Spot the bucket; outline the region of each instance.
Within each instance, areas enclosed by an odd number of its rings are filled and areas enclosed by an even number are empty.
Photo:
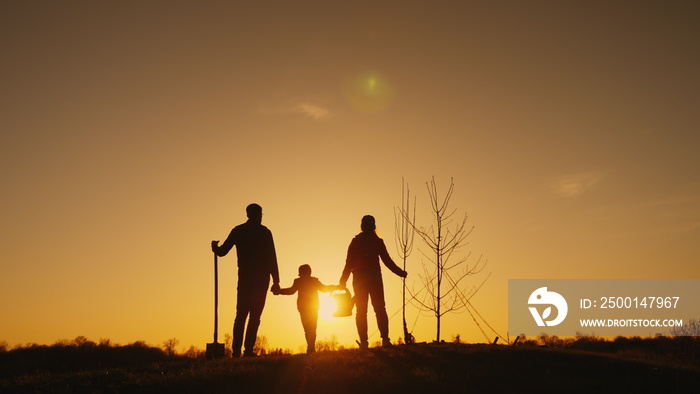
[[[331,293],[331,298],[335,301],[336,305],[336,309],[333,314],[334,317],[345,317],[352,316],[352,313],[355,302],[348,289],[347,288],[340,290],[336,290]]]

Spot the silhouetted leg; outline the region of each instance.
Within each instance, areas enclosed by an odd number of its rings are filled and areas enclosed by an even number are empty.
[[[255,354],[253,348],[254,348],[262,312],[265,304],[269,283],[269,279],[261,286],[256,287],[255,289],[251,289],[250,302],[250,315],[248,321],[248,325],[246,330],[244,347],[245,347],[244,355],[251,356]]]
[[[356,274],[353,278],[353,287],[355,292],[356,314],[356,325],[358,334],[360,341],[360,348],[366,348],[368,344],[367,321],[368,292],[363,280],[359,278]]]
[[[236,315],[234,320],[232,346],[233,357],[240,357],[244,335],[245,325],[250,309],[250,302],[249,289],[245,286],[241,286],[239,279],[239,284],[237,288],[237,292]]]
[[[382,278],[379,276],[378,278],[374,278],[369,284],[369,293],[376,318],[379,331],[384,345],[388,345],[389,341],[388,318],[386,310]]]
[[[233,339],[232,347],[233,357],[239,357],[241,353],[241,350],[243,342],[244,332],[247,313],[243,312],[237,306],[237,311],[236,316],[234,321],[233,332]]]
[[[307,343],[307,353],[311,353],[315,352],[316,333],[317,329],[318,311],[316,310],[311,309],[300,311],[301,319],[305,334],[305,338]]]

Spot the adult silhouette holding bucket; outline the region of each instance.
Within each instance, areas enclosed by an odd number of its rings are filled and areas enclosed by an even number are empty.
[[[245,345],[244,356],[255,356],[253,349],[255,344],[261,316],[265,303],[271,275],[273,280],[272,291],[279,291],[279,273],[274,243],[271,231],[261,224],[262,220],[262,207],[257,204],[249,204],[246,209],[248,220],[244,223],[233,228],[229,235],[222,245],[218,245],[219,241],[211,241],[212,251],[218,256],[224,257],[235,244],[237,253],[238,265],[238,277],[236,313],[233,330],[233,356],[238,358],[241,354],[241,346]],[[248,319],[247,329],[244,327]]]
[[[371,299],[382,341],[382,346],[390,346],[388,323],[388,316],[386,311],[382,276],[379,261],[380,257],[386,267],[400,277],[406,277],[407,273],[395,264],[389,255],[383,240],[376,233],[376,226],[374,217],[366,214],[361,221],[361,228],[362,232],[355,236],[349,245],[346,262],[339,283],[341,287],[345,287],[350,274],[353,273],[353,288],[355,293],[356,313],[356,324],[359,337],[359,346],[364,349],[368,348],[367,318],[368,304],[368,299]]]

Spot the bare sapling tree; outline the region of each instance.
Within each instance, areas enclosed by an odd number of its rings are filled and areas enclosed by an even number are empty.
[[[406,271],[407,264],[407,260],[413,249],[415,230],[412,224],[415,220],[416,205],[414,196],[413,211],[411,214],[410,190],[402,177],[402,190],[401,205],[395,208],[394,217],[395,215],[395,227],[396,245],[399,258],[403,261],[403,270]],[[403,283],[402,292],[402,313],[403,321],[404,341],[407,345],[414,343],[414,337],[408,330],[406,319],[406,277],[402,278]]]
[[[416,227],[414,219],[404,216],[428,248],[428,252],[420,251],[427,260],[422,262],[423,274],[419,275],[423,286],[418,292],[411,291],[411,299],[421,311],[432,313],[436,319],[436,342],[440,342],[441,336],[441,318],[447,314],[460,311],[469,308],[471,299],[481,286],[468,286],[465,279],[482,271],[487,262],[480,256],[473,265],[467,264],[472,252],[462,253],[462,248],[468,244],[467,239],[475,227],[467,227],[467,213],[460,220],[455,217],[456,210],[450,210],[449,204],[454,191],[454,181],[451,177],[450,185],[444,197],[440,198],[434,176],[426,185],[428,191],[431,209],[432,224],[428,227]]]

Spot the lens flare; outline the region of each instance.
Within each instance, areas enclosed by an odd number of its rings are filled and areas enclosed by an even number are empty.
[[[393,100],[394,96],[394,92],[386,78],[379,74],[375,73],[363,73],[347,79],[344,88],[344,94],[350,105],[361,112],[374,113],[383,111],[389,107]]]

